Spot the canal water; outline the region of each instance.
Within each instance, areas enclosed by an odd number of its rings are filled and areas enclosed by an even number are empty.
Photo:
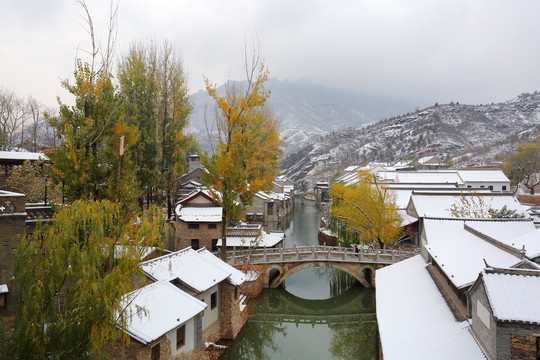
[[[314,267],[302,270],[288,277],[278,289],[265,289],[251,307],[249,319],[234,342],[221,356],[219,360],[307,359],[311,360],[336,359],[344,360],[353,359],[377,360],[377,327],[375,313],[375,290],[365,288],[349,275],[338,270],[324,267]],[[320,215],[314,202],[306,201],[304,205],[297,199],[293,216],[286,224],[286,238],[284,246],[316,244]]]

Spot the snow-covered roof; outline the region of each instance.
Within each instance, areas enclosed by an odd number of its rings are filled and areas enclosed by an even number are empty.
[[[213,197],[211,191],[206,188],[204,189],[197,189],[191,192],[184,197],[179,203],[184,204],[188,203],[198,196],[202,196],[209,200],[209,202],[214,202]]]
[[[397,176],[398,172],[396,171],[381,171],[377,173],[377,177],[381,180],[387,182],[394,182]]]
[[[415,183],[438,184],[457,184],[462,185],[463,183],[462,179],[454,172],[425,171],[420,171],[416,172],[398,172],[394,182],[403,183]]]
[[[494,317],[501,321],[514,321],[540,324],[540,306],[537,305],[540,298],[540,270],[528,270],[524,271],[520,270],[486,269],[482,274],[482,278]]]
[[[157,339],[168,332],[180,326],[203,311],[208,306],[204,302],[200,301],[181,290],[167,281],[159,281],[132,292],[124,296],[122,301],[128,308],[127,314],[131,314],[130,318],[127,322],[126,332],[131,336],[142,343],[147,344]]]
[[[6,284],[0,284],[0,294],[4,293],[8,293],[9,292],[8,285]]]
[[[430,360],[434,359],[443,360],[466,359],[470,360],[485,359],[484,354],[473,338],[469,330],[470,326],[468,322],[457,322],[426,269],[426,264],[418,254],[411,258],[376,271],[376,298],[377,318],[384,360]]]
[[[197,253],[210,263],[226,272],[231,273],[228,279],[230,283],[236,286],[240,285],[246,281],[246,274],[223,261],[206,249],[202,247],[202,249],[197,250]]]
[[[160,249],[157,247],[142,246],[138,246],[133,249],[133,246],[119,245],[115,245],[114,248],[114,254],[115,258],[120,258],[129,253],[129,250],[132,249],[134,250],[134,253],[140,254],[140,259],[144,259],[147,256],[151,254],[155,251]],[[169,252],[166,250],[161,250],[164,252]]]
[[[145,273],[155,280],[165,280],[169,281],[177,279],[190,288],[197,292],[203,292],[207,290],[228,278],[231,274],[231,272],[226,271],[214,265],[190,247],[185,249],[163,256],[141,263],[141,267]]]
[[[445,191],[455,189],[455,185],[451,184],[442,184],[438,185],[428,184],[409,184],[392,183],[388,184],[382,184],[382,187],[389,190],[393,194],[395,195],[395,203],[399,209],[403,209],[407,208],[411,195],[413,191],[425,190],[436,191]]]
[[[465,228],[465,220],[453,220],[435,219],[425,218],[424,223],[425,235],[427,243],[425,247],[435,261],[450,280],[457,288],[462,288],[471,285],[476,279],[479,273],[485,268],[485,264],[484,260],[491,266],[508,268],[519,262],[520,258],[482,239]]]
[[[466,225],[472,229],[493,239],[504,244],[512,247],[518,250],[522,250],[523,246],[525,246],[526,256],[533,258],[539,256],[540,256],[540,229],[537,230],[533,222],[529,220],[523,221],[516,220],[512,221],[475,221],[471,220],[466,222]]]
[[[212,206],[208,207],[183,206],[179,204],[175,210],[179,220],[186,222],[197,222],[214,223],[218,223],[222,221],[222,215],[223,211],[221,207]]]
[[[474,182],[500,182],[509,183],[509,180],[504,173],[500,170],[489,170],[481,169],[479,170],[458,170],[457,172],[460,177],[463,181],[467,183]]]
[[[411,216],[407,214],[406,210],[400,209],[398,211],[399,216],[401,217],[402,221],[400,225],[402,227],[409,225],[419,220],[418,219],[417,217]]]
[[[227,236],[227,247],[256,247],[260,248],[267,247],[273,247],[277,245],[284,240],[285,235],[284,232],[274,232],[268,233],[262,230],[259,237],[253,236]],[[222,239],[218,239],[217,246],[220,247],[222,246]]]
[[[433,164],[439,164],[443,162],[441,159],[434,155],[430,155],[420,158],[418,161],[418,163],[422,165]]]
[[[499,193],[495,194],[488,191],[484,192],[476,192],[472,194],[465,192],[461,193],[457,192],[425,192],[427,191],[418,192],[414,191],[411,196],[411,201],[419,217],[434,217],[449,218],[453,217],[450,211],[452,205],[460,203],[461,196],[476,198],[481,198],[486,206],[486,210],[490,208],[499,210],[506,206],[508,210],[514,210],[518,213],[522,214],[526,214],[525,207],[519,203],[515,197],[511,194],[503,193]]]
[[[0,159],[3,160],[26,161],[25,160],[35,161],[38,160],[48,160],[48,158],[45,154],[41,153],[32,152],[14,151],[0,151]]]

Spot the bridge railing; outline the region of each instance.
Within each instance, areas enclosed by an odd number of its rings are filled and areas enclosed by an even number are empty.
[[[356,262],[380,264],[392,264],[416,255],[419,252],[399,248],[397,249],[375,249],[371,248],[361,249],[356,253],[354,249],[346,247],[337,247],[322,245],[295,246],[288,248],[268,248],[244,250],[235,250],[229,251],[227,257],[230,263],[234,265],[244,264],[248,262],[254,264],[294,262],[322,261],[341,262]]]

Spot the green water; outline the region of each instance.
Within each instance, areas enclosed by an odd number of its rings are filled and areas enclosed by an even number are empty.
[[[377,359],[377,327],[375,313],[375,290],[365,289],[354,279],[343,272],[329,268],[309,268],[298,272],[288,277],[280,288],[264,290],[251,306],[250,317],[234,342],[223,354],[220,358],[225,360],[302,359]],[[313,203],[307,202],[303,206],[297,201],[293,217],[287,225],[285,246],[316,244],[319,224],[319,212]]]

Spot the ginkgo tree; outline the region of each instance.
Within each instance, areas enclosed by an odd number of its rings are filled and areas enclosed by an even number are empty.
[[[401,218],[397,210],[392,194],[380,184],[373,180],[368,172],[360,172],[358,183],[347,186],[341,183],[334,183],[330,189],[330,195],[332,199],[332,203],[331,216],[336,219],[345,226],[345,231],[352,234],[363,244],[375,244],[382,248],[397,241],[402,233],[401,224]]]
[[[280,137],[278,122],[273,113],[265,104],[271,92],[264,89],[264,84],[268,78],[268,71],[258,56],[254,58],[250,65],[246,63],[247,80],[243,87],[239,84],[228,82],[225,96],[219,96],[215,85],[211,84],[209,80],[205,78],[207,91],[217,104],[217,112],[218,144],[212,154],[204,153],[201,157],[201,162],[206,169],[203,176],[214,198],[223,209],[222,222],[222,258],[226,259],[226,237],[227,225],[240,220],[244,206],[251,203],[255,194],[262,190],[270,190],[274,179],[278,172],[278,165],[283,141]]]

